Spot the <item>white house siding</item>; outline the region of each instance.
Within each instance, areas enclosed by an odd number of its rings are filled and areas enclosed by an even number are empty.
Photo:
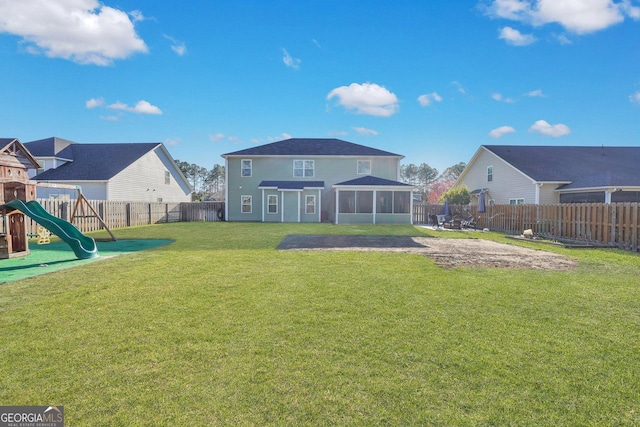
[[[155,201],[170,202],[190,202],[190,191],[178,177],[179,176],[160,148],[147,153],[111,179],[108,184],[108,200],[157,202]],[[165,171],[170,172],[169,184],[165,183]]]
[[[321,200],[316,200],[317,208],[321,209],[323,219],[333,220],[331,187],[335,184],[364,176],[357,174],[357,160],[371,160],[371,175],[386,179],[399,180],[400,157],[370,156],[281,156],[277,157],[261,156],[235,156],[226,158],[227,187],[228,191],[227,198],[228,220],[233,221],[262,221],[262,190],[258,188],[261,181],[266,180],[299,181],[324,181]],[[293,160],[314,160],[314,177],[293,177]],[[241,213],[241,199],[243,195],[252,196],[252,213]],[[241,160],[252,160],[252,177],[241,177]],[[306,194],[318,195],[316,190],[309,190]],[[304,209],[304,195],[301,195],[301,208]],[[285,221],[290,218],[287,211]],[[279,195],[279,203],[281,208],[282,202]],[[305,220],[301,215],[301,221]]]
[[[561,185],[557,183],[544,183],[539,189],[539,200],[538,204],[559,204],[559,194],[554,191]]]
[[[483,188],[488,190],[488,197],[496,204],[509,204],[509,199],[524,199],[526,204],[531,204],[535,203],[535,185],[531,179],[486,149],[482,149],[472,164],[469,165],[464,175],[457,185],[466,185],[470,191]],[[487,181],[487,170],[489,166],[493,166],[493,181]]]

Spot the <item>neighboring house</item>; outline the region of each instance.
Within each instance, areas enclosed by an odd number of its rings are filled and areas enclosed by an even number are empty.
[[[335,223],[412,224],[412,195],[413,186],[400,182],[400,161],[404,156],[336,139],[309,139],[294,138],[225,154],[226,192],[225,217],[231,221],[292,222],[316,222],[327,221]]]
[[[485,190],[485,201],[491,204],[542,204],[640,202],[640,147],[552,146],[522,146],[482,145],[477,151],[456,182],[454,186],[466,185],[474,196]]]
[[[42,166],[32,178],[34,181],[81,186],[83,195],[88,199],[118,201],[170,202],[185,202],[190,201],[192,190],[186,179],[162,143],[139,143],[81,144],[59,138],[53,137],[23,144]],[[51,189],[38,187],[38,197],[45,198],[52,195]]]

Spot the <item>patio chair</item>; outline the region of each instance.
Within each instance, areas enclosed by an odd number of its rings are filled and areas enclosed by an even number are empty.
[[[449,220],[444,222],[444,228],[453,229],[462,229],[462,220],[459,216],[454,216],[454,217],[449,219]]]
[[[475,230],[477,226],[478,219],[472,216],[467,219],[462,221],[462,228],[472,228]]]

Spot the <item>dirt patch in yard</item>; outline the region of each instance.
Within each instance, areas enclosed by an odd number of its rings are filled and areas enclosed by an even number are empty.
[[[465,267],[491,267],[519,269],[570,270],[575,268],[576,262],[566,256],[542,250],[537,250],[480,239],[456,239],[421,237],[391,236],[310,235],[288,235],[280,244],[277,249],[282,250],[339,250],[362,251],[380,251],[417,254],[423,255],[435,260],[436,264],[446,268]]]

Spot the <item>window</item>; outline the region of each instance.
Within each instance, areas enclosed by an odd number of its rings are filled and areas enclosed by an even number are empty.
[[[251,177],[252,175],[252,160],[248,159],[245,159],[241,160],[241,176],[244,177]]]
[[[305,213],[308,214],[315,214],[316,212],[316,196],[314,195],[309,195],[305,196]]]
[[[314,177],[314,160],[293,160],[293,177]]]
[[[252,196],[248,195],[244,195],[242,196],[241,197],[241,212],[244,213],[252,213]]]
[[[376,212],[381,213],[393,213],[393,191],[378,191],[376,194]]]
[[[339,213],[355,213],[355,191],[339,191]]]
[[[357,174],[371,174],[371,161],[369,160],[358,160],[357,163]]]
[[[169,171],[165,171],[164,176],[164,180],[166,185],[170,185],[170,179],[171,175]]]
[[[268,195],[268,200],[267,202],[268,208],[267,212],[271,214],[277,214],[278,212],[278,196],[276,195]]]
[[[513,199],[509,199],[509,204],[512,205],[518,205],[525,204],[525,199],[523,198],[515,198]]]
[[[357,191],[356,194],[356,213],[373,213],[373,191]]]
[[[493,166],[488,166],[487,169],[487,181],[490,182],[493,180]]]
[[[401,213],[405,214],[410,213],[410,191],[395,191],[394,194],[394,213]]]

